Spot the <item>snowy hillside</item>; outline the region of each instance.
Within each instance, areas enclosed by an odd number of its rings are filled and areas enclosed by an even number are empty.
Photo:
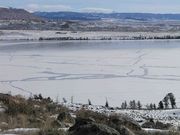
[[[64,104],[64,105],[72,110],[79,110],[83,108],[84,109],[91,110],[97,112],[104,113],[109,115],[114,113],[127,115],[138,122],[140,124],[142,124],[150,119],[153,119],[155,121],[159,121],[163,123],[167,123],[171,124],[175,127],[178,127],[180,123],[180,109],[176,109],[162,110],[141,110],[123,109],[111,108],[107,108],[103,106],[93,106],[78,104]]]

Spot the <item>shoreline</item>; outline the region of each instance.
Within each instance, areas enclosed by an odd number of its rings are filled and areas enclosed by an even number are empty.
[[[92,41],[98,40],[96,41],[109,41],[113,40],[117,41],[136,40],[171,40],[180,39],[180,32],[110,32],[104,31],[106,32],[101,31],[95,32],[94,31],[88,32],[76,31],[78,32],[68,31],[50,31],[30,30],[0,30],[0,41],[89,41],[93,40]]]

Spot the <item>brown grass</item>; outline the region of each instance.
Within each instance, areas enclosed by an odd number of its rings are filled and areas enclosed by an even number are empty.
[[[67,108],[63,107],[52,102],[50,98],[42,98],[44,97],[39,98],[39,97],[26,99],[21,96],[13,96],[4,94],[0,94],[0,103],[1,101],[3,105],[7,107],[5,113],[0,113],[0,129],[6,130],[4,129],[21,128],[36,128],[49,129],[53,127],[56,120],[56,117],[52,117],[52,116],[57,115],[61,112],[65,112],[64,111],[68,112]],[[6,126],[1,124],[3,122],[9,124],[7,125]]]

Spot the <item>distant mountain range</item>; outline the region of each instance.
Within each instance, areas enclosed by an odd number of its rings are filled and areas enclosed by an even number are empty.
[[[96,20],[111,19],[130,20],[146,21],[159,20],[180,20],[180,14],[161,14],[143,13],[90,13],[72,12],[38,12],[30,13],[27,11],[23,9],[7,8],[1,8],[0,6],[0,20],[17,20],[36,21],[40,21],[44,20],[42,18],[46,19],[47,20],[66,20],[64,21],[71,20]]]
[[[180,31],[180,14],[162,14],[140,13],[91,13],[69,12],[39,12],[31,13],[23,9],[5,8],[0,8],[0,30],[57,30],[80,31],[102,31],[131,32],[155,32]]]
[[[19,20],[34,21],[42,21],[42,19],[40,17],[36,16],[35,15],[30,13],[27,11],[23,9],[7,8],[1,8],[0,6],[0,20]]]
[[[108,13],[110,14],[104,13],[89,13],[71,12],[35,12],[34,15],[47,19],[54,20],[94,20],[111,19],[127,19],[143,21],[156,20],[180,20],[180,14],[161,14],[143,13]]]

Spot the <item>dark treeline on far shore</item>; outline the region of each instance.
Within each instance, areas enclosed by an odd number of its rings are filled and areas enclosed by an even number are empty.
[[[161,36],[145,36],[139,35],[141,36],[134,36],[130,37],[132,36],[126,37],[115,37],[117,38],[111,37],[99,37],[92,39],[94,38],[84,37],[69,37],[71,36],[67,37],[69,36],[65,37],[50,37],[46,38],[42,37],[39,38],[39,41],[46,40],[151,40],[166,39],[180,39],[180,36],[173,36],[169,35]]]

